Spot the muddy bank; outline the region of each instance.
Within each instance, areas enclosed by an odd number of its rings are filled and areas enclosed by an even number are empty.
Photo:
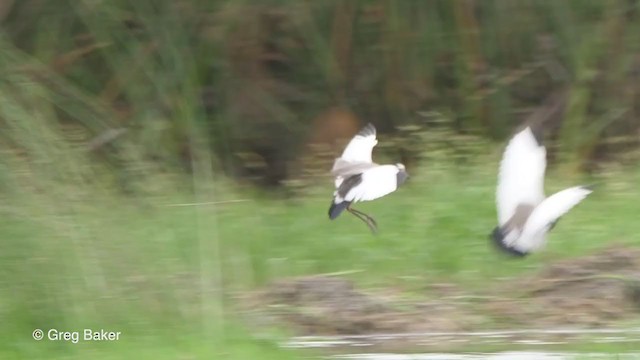
[[[529,324],[539,327],[566,326],[595,327],[605,327],[620,320],[627,319],[640,315],[640,248],[619,247],[615,246],[582,258],[568,260],[549,265],[537,274],[500,285],[496,291],[501,292],[512,292],[517,298],[489,302],[485,307],[494,315],[504,317],[512,323],[522,326]]]
[[[337,335],[474,331],[493,328],[605,327],[640,316],[640,248],[614,246],[585,257],[553,263],[535,274],[497,284],[482,293],[471,293],[452,285],[442,290],[462,296],[437,298],[409,299],[390,290],[368,291],[356,288],[348,279],[331,276],[313,276],[281,280],[246,298],[242,307],[249,320],[258,325],[283,325],[298,335]]]

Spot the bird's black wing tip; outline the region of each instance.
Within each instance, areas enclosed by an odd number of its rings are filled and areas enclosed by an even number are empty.
[[[491,238],[494,244],[502,253],[510,255],[516,258],[522,258],[526,257],[529,253],[520,251],[514,248],[508,246],[503,242],[505,235],[500,227],[495,227],[489,237]]]
[[[527,127],[530,129],[539,147],[540,146],[544,146],[544,130],[542,124],[529,124]]]
[[[376,130],[375,126],[371,123],[367,123],[358,133],[357,135],[360,136],[365,137],[373,135],[375,136],[376,134]]]

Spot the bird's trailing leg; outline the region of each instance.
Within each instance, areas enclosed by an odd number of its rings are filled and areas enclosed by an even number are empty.
[[[365,222],[374,234],[377,233],[377,224],[375,220],[370,216],[362,212],[352,208],[350,206],[346,208],[349,212],[364,222]]]

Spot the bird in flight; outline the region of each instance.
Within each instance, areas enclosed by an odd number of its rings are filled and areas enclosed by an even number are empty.
[[[408,175],[403,164],[387,165],[380,165],[372,162],[372,151],[377,143],[375,126],[368,124],[357,133],[344,150],[340,158],[336,158],[331,172],[335,179],[335,186],[334,197],[328,212],[329,218],[332,220],[337,218],[345,209],[368,225],[372,232],[377,233],[377,222],[370,216],[351,207],[355,202],[370,201],[382,197],[394,191],[407,180]]]
[[[494,228],[491,237],[497,246],[511,255],[523,257],[542,248],[546,241],[546,235],[556,224],[559,218],[587,197],[593,191],[589,187],[577,186],[565,189],[545,198],[544,191],[544,178],[546,166],[546,150],[542,142],[542,131],[539,126],[528,126],[511,138],[505,150],[499,169],[498,183],[496,195],[497,214],[499,226]]]

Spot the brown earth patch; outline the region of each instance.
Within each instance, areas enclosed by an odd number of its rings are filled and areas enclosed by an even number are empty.
[[[536,274],[500,285],[499,292],[511,292],[515,297],[488,303],[486,309],[496,316],[505,318],[520,325],[531,325],[539,327],[560,326],[602,327],[626,318],[640,310],[640,249],[617,246],[613,246],[588,256],[563,261],[547,266]]]
[[[281,280],[256,293],[252,294],[242,302],[246,314],[251,314],[250,319],[264,325],[286,325],[298,335],[342,335],[417,332],[449,332],[482,330],[517,326],[527,328],[558,327],[605,327],[640,314],[640,248],[613,246],[588,256],[563,261],[547,266],[535,274],[497,284],[481,294],[468,292],[453,285],[440,285],[442,292],[463,296],[447,296],[416,300],[391,291],[366,291],[357,289],[350,280],[333,276],[312,276]]]

